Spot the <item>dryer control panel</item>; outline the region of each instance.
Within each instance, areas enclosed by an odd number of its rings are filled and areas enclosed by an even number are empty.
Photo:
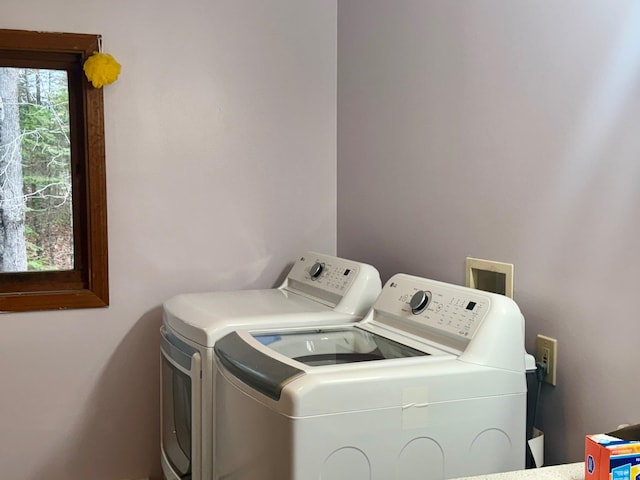
[[[363,316],[381,291],[381,283],[379,275],[376,269],[367,264],[313,252],[308,252],[298,258],[290,271],[283,287],[288,290],[310,297],[333,307],[341,305],[348,310],[364,304],[361,298],[366,298],[368,303],[366,310],[356,313]]]
[[[335,258],[330,258],[320,255],[306,255],[298,258],[291,270],[288,277],[290,283],[305,284],[334,294],[340,297],[348,290],[354,280],[358,275],[360,269],[358,264],[343,259]]]

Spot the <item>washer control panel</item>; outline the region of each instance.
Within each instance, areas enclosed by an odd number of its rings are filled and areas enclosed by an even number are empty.
[[[399,317],[406,323],[415,324],[419,327],[427,327],[447,336],[463,339],[472,339],[491,307],[491,301],[490,294],[469,288],[403,275],[395,275],[385,286],[374,307],[379,312],[384,316]]]

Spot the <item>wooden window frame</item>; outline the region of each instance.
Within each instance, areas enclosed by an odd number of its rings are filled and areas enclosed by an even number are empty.
[[[95,89],[83,74],[82,67],[86,59],[99,49],[100,35],[40,32],[0,29],[0,66],[43,68],[62,68],[68,71],[71,145],[71,167],[74,247],[74,269],[65,271],[13,272],[0,273],[0,311],[24,311],[100,307],[107,307],[109,302],[107,231],[106,181],[104,129],[104,109],[102,89]]]

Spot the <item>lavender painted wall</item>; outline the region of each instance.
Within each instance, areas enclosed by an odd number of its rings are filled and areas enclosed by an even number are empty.
[[[119,82],[105,88],[111,304],[108,309],[0,315],[0,478],[15,480],[114,480],[159,475],[159,330],[162,302],[177,292],[270,287],[299,252],[308,249],[336,253],[336,2],[197,0],[182,3],[171,1],[23,0],[2,5],[0,28],[79,32],[103,34],[105,51],[113,54],[124,67]],[[312,179],[323,186],[309,195],[308,185]]]
[[[537,332],[559,340],[558,387],[544,387],[539,422],[546,435],[547,464],[582,460],[585,434],[610,430],[623,422],[640,422],[637,342],[640,335],[638,318],[640,201],[640,5],[637,1],[563,0],[551,2],[477,0],[470,2],[439,0],[341,0],[338,5],[338,254],[376,264],[385,278],[400,271],[463,284],[466,255],[515,263],[515,297],[527,319],[527,348],[532,351]]]

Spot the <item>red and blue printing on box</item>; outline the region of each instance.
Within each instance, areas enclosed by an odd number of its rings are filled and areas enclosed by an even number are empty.
[[[605,434],[586,435],[585,443],[585,480],[640,480],[640,425],[633,425]]]

